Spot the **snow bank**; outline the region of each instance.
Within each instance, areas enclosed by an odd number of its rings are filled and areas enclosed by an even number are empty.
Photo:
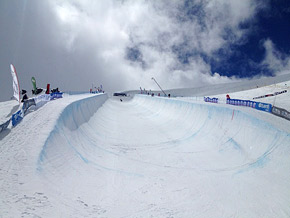
[[[62,146],[66,145],[68,141],[66,140],[68,136],[66,132],[74,131],[78,129],[78,127],[87,122],[93,115],[104,103],[108,98],[107,94],[103,94],[83,99],[72,103],[65,108],[58,119],[56,124],[53,130],[48,137],[39,156],[38,166],[38,170],[41,170],[41,166],[44,160],[49,155],[54,155],[55,152],[62,150],[58,146]],[[49,154],[52,152],[53,154]]]

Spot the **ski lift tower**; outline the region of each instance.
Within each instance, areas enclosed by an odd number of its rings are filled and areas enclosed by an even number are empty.
[[[163,93],[164,93],[165,96],[167,96],[167,95],[161,87],[157,82],[154,77],[150,78],[155,81],[155,82]]]

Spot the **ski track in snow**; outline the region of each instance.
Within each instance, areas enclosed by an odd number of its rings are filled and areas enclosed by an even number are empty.
[[[290,211],[290,158],[290,135],[287,129],[288,122],[265,112],[260,112],[253,109],[199,102],[192,99],[173,99],[144,96],[135,96],[132,100],[120,102],[118,98],[108,98],[106,94],[99,95],[76,95],[49,102],[42,107],[26,115],[22,122],[10,131],[0,142],[0,217],[290,217]],[[7,102],[7,114],[9,114],[13,104]],[[242,97],[243,93],[235,93],[234,95]],[[248,91],[244,96],[251,96]],[[3,105],[1,112],[5,110]]]

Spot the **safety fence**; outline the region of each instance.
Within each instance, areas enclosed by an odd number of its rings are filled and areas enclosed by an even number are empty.
[[[218,98],[216,98],[204,97],[204,101],[207,102],[214,103],[218,103]]]
[[[49,101],[56,99],[61,98],[63,93],[52,93],[50,94],[44,94],[27,100],[23,102],[23,105],[21,109],[19,110],[14,114],[13,114],[11,119],[12,121],[12,125],[13,127],[20,123],[23,118],[25,115],[29,107],[30,107],[33,105],[40,107],[42,106]]]
[[[290,120],[290,112],[285,109],[274,106],[271,104],[253,101],[249,100],[235,99],[227,99],[226,101],[226,105],[227,104],[238,106],[250,107],[258,110],[268,112],[273,114],[274,115]],[[205,102],[216,103],[221,103],[223,102],[219,102],[218,98],[203,97]],[[278,92],[281,93],[285,93],[283,90],[282,92]]]
[[[227,99],[227,101],[226,103],[231,105],[242,106],[254,108],[261,111],[270,112],[271,114],[272,109],[272,105],[267,103],[257,102],[248,100],[234,99]]]
[[[9,125],[11,121],[13,127],[20,123],[26,114],[28,110],[31,106],[41,107],[42,106],[49,101],[56,99],[61,98],[63,93],[52,93],[50,94],[44,94],[30,99],[24,100],[23,104],[18,111],[13,114],[11,118],[2,124],[0,126],[0,132],[4,131]]]
[[[290,121],[290,112],[284,109],[276,107],[277,106],[273,106],[272,109],[272,113],[277,116],[284,118]]]

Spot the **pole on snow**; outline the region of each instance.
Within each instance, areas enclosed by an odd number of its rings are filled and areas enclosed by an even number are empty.
[[[167,95],[163,90],[156,80],[155,79],[154,77],[150,78],[155,81],[155,82],[163,93],[164,93],[165,96],[167,96]]]

